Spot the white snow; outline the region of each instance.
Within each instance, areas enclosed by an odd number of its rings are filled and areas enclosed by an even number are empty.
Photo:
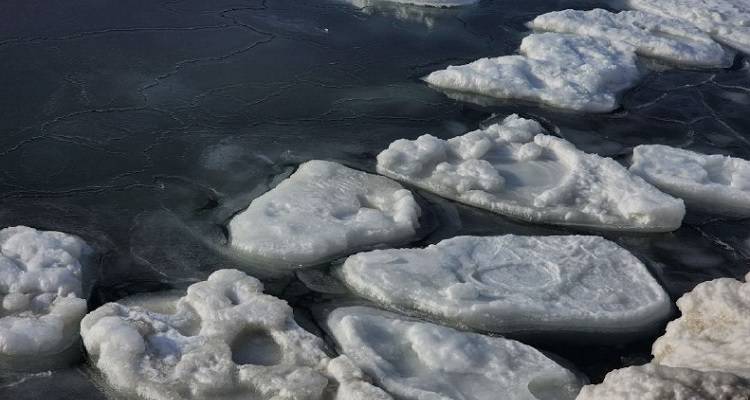
[[[750,283],[740,281],[730,278],[722,278],[699,284],[690,292],[684,295],[677,301],[677,305],[682,313],[681,317],[669,323],[663,336],[656,340],[652,348],[655,362],[665,365],[690,368],[703,371],[720,371],[729,372],[750,379]],[[750,273],[745,279],[750,279]]]
[[[350,256],[340,269],[341,278],[357,293],[389,307],[413,309],[449,321],[453,324],[483,330],[506,333],[517,331],[580,332],[637,332],[665,319],[671,311],[671,303],[668,296],[640,261],[624,249],[598,236],[526,236],[506,235],[490,237],[456,237],[422,249],[377,250]]]
[[[581,385],[575,375],[531,347],[512,340],[459,331],[438,325],[403,319],[397,315],[365,307],[347,307],[334,310],[328,317],[327,324],[342,352],[395,397],[405,400],[498,400],[560,400],[573,399]]]
[[[616,161],[580,151],[563,139],[542,134],[544,130],[537,122],[512,115],[500,123],[453,138],[446,141],[429,135],[424,135],[415,140],[400,139],[394,142],[376,158],[378,172],[435,193],[441,196],[529,222],[583,226],[614,230],[649,231],[670,231],[679,228],[685,211],[683,202],[661,192],[638,177],[631,174]]]
[[[0,229],[0,364],[12,368],[24,369],[26,365],[43,365],[46,358],[52,360],[74,344],[78,339],[78,325],[87,308],[82,291],[82,264],[92,251],[84,241],[74,236],[60,232],[42,231],[23,226]]]
[[[351,169],[336,163],[324,161],[310,161],[301,165],[293,175],[268,192],[252,201],[248,208],[233,217],[228,226],[231,245],[253,258],[263,262],[296,266],[317,264],[364,248],[405,242],[414,236],[419,224],[420,209],[410,192],[397,183],[386,178]]]
[[[88,314],[81,323],[81,331],[87,351],[110,385],[122,393],[152,400],[201,399],[232,400],[242,398],[258,398],[280,400],[322,400],[326,388],[332,383],[340,386],[336,399],[386,400],[391,398],[382,391],[366,383],[361,372],[346,358],[331,359],[324,353],[322,340],[299,327],[293,319],[292,310],[283,300],[262,293],[263,287],[259,281],[236,270],[221,270],[214,273],[205,281],[193,284],[183,298],[162,296],[136,298],[122,304],[109,303]]]
[[[526,100],[544,103],[556,107],[589,112],[610,112],[618,107],[618,94],[636,84],[642,75],[637,64],[637,57],[632,46],[592,37],[554,33],[531,34],[523,39],[520,48],[521,55],[512,55],[493,58],[484,58],[462,66],[450,66],[444,70],[433,72],[424,78],[427,83],[440,88],[498,98]]]
[[[745,400],[750,398],[750,384],[745,380],[731,374],[718,372],[701,372],[685,368],[675,368],[650,364],[642,366],[629,367],[609,372],[601,384],[584,386],[576,400]]]
[[[693,24],[711,35],[717,40],[729,46],[750,54],[750,9],[746,0],[625,0],[626,6],[654,14],[681,19]]]
[[[677,64],[696,67],[721,67],[731,63],[731,55],[719,44],[696,27],[684,21],[638,11],[625,11],[614,13],[601,9],[582,11],[569,9],[540,15],[528,24],[534,29],[602,38],[615,42],[622,42],[633,46],[639,55],[650,57]]]

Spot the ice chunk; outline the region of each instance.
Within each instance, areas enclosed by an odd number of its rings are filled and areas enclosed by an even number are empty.
[[[407,241],[414,236],[419,224],[420,209],[410,192],[397,183],[383,177],[351,169],[336,163],[324,161],[310,161],[301,165],[293,175],[268,192],[252,201],[249,207],[232,218],[228,227],[232,246],[248,254],[251,258],[270,263],[299,266],[317,264],[365,248],[383,244],[395,244]]]
[[[711,35],[717,40],[729,46],[733,47],[746,53],[750,53],[750,9],[746,0],[624,0],[629,7],[654,14],[681,19],[691,23]]]
[[[589,112],[610,112],[618,107],[617,94],[635,85],[642,75],[637,65],[637,57],[632,46],[599,38],[557,33],[531,34],[522,40],[520,50],[523,55],[512,55],[493,58],[484,58],[463,66],[450,66],[446,69],[434,72],[424,78],[426,82],[440,88],[498,98],[526,100],[540,102],[556,107]]]
[[[65,362],[69,355],[66,351],[78,341],[78,326],[87,309],[82,290],[82,265],[93,250],[81,239],[61,232],[41,231],[26,226],[17,226],[0,230],[0,368],[19,369],[42,369],[51,368]]]
[[[625,11],[614,13],[601,9],[583,11],[568,9],[538,16],[528,24],[534,29],[596,37],[616,42],[623,42],[635,47],[637,53],[643,56],[655,58],[672,63],[698,67],[709,67],[724,66],[731,63],[731,55],[719,44],[710,37],[694,26],[681,20],[663,17],[639,11]]]
[[[650,364],[642,366],[629,367],[608,373],[602,384],[584,386],[576,400],[711,400],[745,400],[750,398],[750,385],[747,381],[732,374],[717,372],[701,372],[685,368],[675,368]]]
[[[526,236],[506,235],[491,237],[456,237],[422,249],[377,250],[350,256],[340,269],[340,275],[355,292],[386,305],[417,310],[461,326],[504,333],[519,331],[614,332],[636,332],[664,320],[671,311],[671,300],[641,262],[626,250],[598,236]]]
[[[377,170],[383,174],[457,201],[530,222],[585,226],[616,230],[645,231],[670,231],[679,228],[685,212],[683,202],[661,192],[638,177],[631,174],[616,161],[580,151],[563,139],[542,134],[544,130],[537,122],[512,115],[500,123],[447,140],[425,135],[413,141],[403,139],[395,141],[377,157]]]
[[[512,340],[459,331],[433,324],[403,319],[396,315],[365,307],[347,307],[334,310],[328,317],[327,324],[341,350],[384,388],[397,398],[407,400],[451,399],[474,400],[530,400],[573,399],[581,386],[575,375],[531,347]]]
[[[454,7],[472,4],[477,2],[480,0],[344,0],[360,7],[368,7],[374,4],[383,3],[387,3],[406,4],[419,6],[440,7]]]
[[[745,283],[728,277],[698,284],[691,292],[684,295],[677,301],[677,305],[682,313],[681,317],[671,322],[667,326],[665,335],[656,340],[652,349],[656,362],[669,366],[690,368],[705,371],[725,371],[750,379],[750,283],[746,282],[750,277],[749,273]]]
[[[122,393],[151,400],[196,399],[210,398],[220,400],[251,398],[294,400],[321,400],[330,382],[340,385],[338,399],[384,400],[391,397],[365,382],[362,373],[346,358],[331,360],[323,350],[323,341],[299,327],[293,319],[292,310],[283,300],[262,293],[263,287],[259,281],[236,270],[221,270],[214,273],[205,281],[193,284],[183,298],[163,296],[137,298],[125,303],[109,303],[88,314],[81,323],[81,332],[87,351],[110,385]]]

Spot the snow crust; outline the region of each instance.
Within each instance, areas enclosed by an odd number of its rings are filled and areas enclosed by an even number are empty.
[[[750,216],[750,161],[721,155],[707,155],[663,145],[640,145],[633,150],[633,163],[630,168],[631,172],[640,176],[662,190],[683,199],[690,206],[709,210],[714,213],[746,216]]]
[[[60,232],[37,230],[23,225],[0,230],[0,363],[12,368],[24,368],[25,364],[43,365],[46,357],[52,358],[73,345],[78,339],[78,326],[87,309],[82,290],[82,265],[92,252],[91,248],[80,238]]]
[[[555,33],[531,34],[523,39],[520,48],[521,55],[512,55],[493,58],[484,58],[462,66],[450,66],[446,69],[433,72],[424,78],[427,83],[440,88],[498,98],[527,100],[544,103],[551,106],[573,110],[593,112],[610,112],[618,107],[618,94],[636,84],[642,75],[637,64],[637,57],[632,46],[622,43],[592,37]]]
[[[528,24],[534,29],[602,38],[615,42],[623,42],[633,46],[639,55],[650,57],[677,64],[698,67],[715,67],[724,66],[731,62],[730,56],[720,44],[691,24],[680,20],[637,11],[625,11],[614,13],[601,9],[583,11],[568,9],[538,16]]]
[[[377,156],[377,169],[380,173],[411,184],[450,199],[530,222],[593,227],[614,230],[647,231],[670,231],[679,228],[685,211],[683,202],[661,192],[640,178],[631,174],[614,160],[582,152],[565,140],[544,134],[544,129],[535,121],[511,115],[500,123],[447,140],[425,135],[415,140],[398,139]]]
[[[303,163],[296,172],[273,189],[252,201],[248,208],[233,217],[228,226],[231,245],[253,258],[266,262],[299,266],[315,264],[365,248],[380,245],[391,245],[407,241],[414,236],[419,225],[420,209],[411,193],[400,185],[386,178],[351,169],[336,163],[316,160]]]
[[[88,314],[81,323],[81,331],[87,351],[110,385],[122,393],[151,400],[200,399],[210,398],[220,400],[255,398],[279,400],[315,400],[323,398],[324,392],[332,381],[339,385],[336,400],[391,400],[389,395],[365,382],[362,373],[346,358],[331,359],[325,354],[322,340],[299,327],[293,319],[292,310],[283,300],[262,293],[263,287],[261,282],[236,270],[221,270],[214,273],[205,281],[193,284],[183,298],[163,296],[136,299],[125,304],[109,303]]]
[[[327,324],[342,352],[398,399],[413,400],[495,400],[501,398],[505,400],[526,400],[573,399],[581,386],[575,375],[531,347],[512,340],[459,331],[438,325],[403,319],[397,315],[365,307],[347,307],[334,310],[328,317]]]

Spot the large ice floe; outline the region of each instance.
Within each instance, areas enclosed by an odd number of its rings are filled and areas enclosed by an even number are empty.
[[[575,375],[535,349],[516,341],[466,332],[428,323],[404,319],[394,314],[365,307],[347,307],[334,310],[327,318],[327,325],[341,351],[395,397],[404,400],[553,400],[574,399],[581,384]]]
[[[694,207],[715,213],[744,216],[750,216],[750,161],[721,155],[707,155],[663,145],[640,145],[634,149],[630,171],[666,192],[683,199],[689,207]]]
[[[543,332],[602,332],[631,333],[650,328],[666,319],[671,311],[671,303],[668,296],[638,259],[614,243],[597,236],[526,236],[506,235],[490,237],[456,237],[422,249],[377,250],[350,256],[340,269],[340,276],[355,292],[380,303],[397,308],[415,310],[432,315],[456,325],[503,333],[523,331]]]
[[[691,23],[711,35],[717,40],[727,45],[750,54],[750,9],[746,0],[623,0],[628,7],[667,17],[678,18]]]
[[[313,265],[366,248],[381,245],[391,245],[407,241],[414,236],[419,224],[420,209],[410,191],[390,179],[351,169],[336,163],[324,161],[310,161],[301,165],[293,175],[268,192],[252,201],[249,207],[232,218],[228,226],[231,245],[258,261],[273,264],[296,266]]]
[[[589,112],[610,112],[618,107],[618,94],[636,84],[641,76],[634,47],[620,42],[611,42],[605,39],[567,34],[553,33],[531,34],[523,39],[520,48],[521,55],[512,55],[493,58],[484,58],[462,66],[450,66],[446,69],[433,72],[423,79],[429,84],[444,89],[504,99],[518,99],[544,103],[556,107]]]
[[[694,26],[684,21],[638,11],[625,11],[614,13],[601,9],[582,11],[569,9],[540,15],[530,22],[529,26],[534,29],[602,38],[616,42],[623,42],[633,46],[638,54],[676,64],[697,67],[712,67],[725,66],[731,63],[731,55],[709,36]]]
[[[241,399],[306,400],[328,399],[328,391],[337,387],[336,400],[388,400],[390,396],[363,380],[362,372],[346,357],[331,359],[325,354],[322,340],[304,330],[294,321],[291,308],[282,300],[262,293],[263,287],[259,281],[236,270],[221,270],[212,274],[208,280],[191,285],[184,297],[166,296],[139,297],[122,303],[109,303],[88,314],[81,323],[81,333],[89,356],[111,386],[122,393],[150,400],[203,399],[229,400]]]
[[[629,367],[609,372],[601,384],[584,386],[576,400],[746,400],[750,398],[750,383],[744,379],[732,374],[719,372],[702,372],[685,368],[676,368],[651,364],[640,366]]]
[[[424,135],[415,140],[398,139],[377,156],[377,170],[383,174],[457,201],[530,222],[583,226],[614,230],[647,231],[670,231],[679,228],[685,211],[683,202],[663,193],[637,176],[632,175],[616,161],[580,151],[563,139],[543,134],[545,130],[535,121],[511,115],[499,123],[446,140]]]
[[[17,369],[26,370],[52,368],[63,364],[78,355],[79,322],[88,310],[82,287],[83,267],[92,252],[91,248],[80,238],[60,232],[42,231],[23,226],[0,229],[0,369]]]

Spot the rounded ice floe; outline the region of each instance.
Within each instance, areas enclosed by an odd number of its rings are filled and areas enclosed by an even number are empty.
[[[750,379],[750,283],[744,282],[729,278],[722,278],[699,284],[690,292],[684,295],[677,301],[677,305],[682,313],[681,317],[669,323],[665,334],[654,342],[652,350],[656,362],[665,365],[690,368],[705,371],[720,371],[729,372]],[[750,279],[750,273],[745,279]]]
[[[124,303],[108,303],[87,315],[81,323],[81,333],[88,353],[109,384],[122,393],[152,400],[203,399],[208,398],[222,400],[249,398],[284,400],[320,400],[330,387],[338,386],[337,399],[385,400],[390,398],[386,393],[364,382],[362,373],[346,358],[331,359],[324,353],[322,340],[299,327],[293,319],[292,310],[283,300],[262,293],[263,287],[259,281],[236,270],[221,270],[212,274],[208,280],[191,285],[184,297],[168,296],[140,297]]]
[[[387,178],[351,169],[336,163],[324,161],[310,161],[301,165],[293,175],[268,192],[252,201],[248,208],[233,217],[228,226],[231,245],[256,260],[273,264],[300,266],[317,264],[364,248],[405,242],[414,236],[419,224],[420,209],[410,192],[397,183]]]
[[[573,399],[581,385],[575,375],[533,348],[516,341],[460,331],[433,324],[403,319],[397,315],[366,307],[346,307],[334,310],[327,318],[327,325],[341,351],[395,397],[406,400],[458,399],[465,400],[522,400]]]
[[[355,292],[380,303],[393,307],[410,309],[429,314],[457,325],[503,333],[522,331],[547,332],[604,332],[631,333],[650,327],[666,318],[671,310],[669,297],[639,260],[624,249],[609,241],[595,236],[524,236],[506,235],[491,237],[456,237],[422,249],[377,250],[350,256],[340,269],[340,276]]]
[[[556,107],[589,112],[610,112],[618,107],[618,94],[636,84],[642,75],[637,65],[637,57],[632,46],[599,38],[557,33],[531,34],[522,40],[520,50],[523,55],[512,55],[493,58],[484,58],[462,66],[450,66],[446,69],[430,73],[424,80],[434,86],[445,89],[504,99],[517,99],[540,102]]]
[[[51,368],[66,362],[71,355],[68,351],[79,339],[78,326],[87,309],[82,287],[83,264],[92,251],[84,241],[74,236],[60,232],[42,231],[23,226],[0,229],[0,369],[40,369]]]
[[[624,0],[627,5],[632,8],[663,16],[681,19],[691,23],[711,35],[717,40],[729,46],[733,47],[746,53],[750,53],[750,9],[746,0]]]
[[[747,400],[750,396],[750,384],[745,380],[732,374],[717,372],[702,372],[684,368],[675,368],[650,364],[641,366],[629,367],[609,372],[601,384],[585,386],[575,400]]]
[[[500,123],[447,140],[425,135],[415,140],[398,139],[377,156],[377,168],[380,173],[411,184],[450,199],[530,222],[584,226],[614,230],[647,231],[670,231],[679,228],[685,211],[683,202],[661,192],[640,178],[631,174],[614,160],[582,152],[563,139],[542,134],[544,130],[537,122],[512,115]]]
[[[677,64],[698,67],[711,67],[724,66],[731,63],[731,55],[719,44],[710,37],[694,26],[681,20],[663,17],[639,11],[625,11],[614,13],[601,9],[582,11],[569,9],[540,15],[528,24],[531,28],[542,30],[596,37],[618,42],[623,42],[635,47],[637,53],[643,56],[650,57]]]
[[[721,214],[750,216],[750,161],[721,155],[707,155],[663,145],[639,145],[633,151],[633,159],[630,171],[666,192],[683,199],[689,207],[694,207]]]

